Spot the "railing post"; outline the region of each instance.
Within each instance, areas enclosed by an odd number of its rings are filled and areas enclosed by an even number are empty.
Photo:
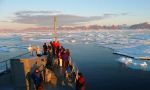
[[[8,68],[7,61],[5,62],[6,64],[6,71],[8,71]]]

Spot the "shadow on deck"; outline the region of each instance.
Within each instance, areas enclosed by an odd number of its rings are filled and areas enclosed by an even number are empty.
[[[26,78],[25,78],[27,74],[28,70],[32,66],[34,62],[32,61],[35,61],[39,63],[37,64],[41,64],[41,59],[45,59],[46,61],[46,57],[44,56],[42,57],[34,57],[27,59],[18,59],[11,62],[12,66],[11,68],[12,68],[11,72],[4,73],[0,75],[0,90],[35,90],[33,89],[27,89],[28,84],[27,86],[24,84],[27,83]],[[65,71],[64,69],[59,67],[59,66],[54,64],[52,68],[46,70],[48,70],[50,76],[49,77],[45,77],[44,86],[44,90],[75,90],[75,85],[74,81],[73,83],[68,83],[65,78]],[[22,81],[20,81],[20,79],[25,79]],[[26,87],[22,87],[22,85],[25,85]],[[17,85],[21,85],[21,87],[19,86]],[[12,64],[13,62],[14,64],[14,65]],[[19,66],[19,67],[17,66],[18,64]],[[19,68],[22,67],[24,68]],[[48,76],[47,74],[46,76]],[[22,72],[19,72],[20,71]]]
[[[0,90],[14,90],[11,79],[11,73],[10,72],[8,73],[4,73],[0,75]]]

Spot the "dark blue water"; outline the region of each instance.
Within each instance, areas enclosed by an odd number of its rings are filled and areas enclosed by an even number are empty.
[[[150,72],[138,70],[130,69],[117,61],[117,58],[118,60],[119,56],[113,54],[112,51],[112,50],[105,48],[96,46],[96,45],[91,44],[87,45],[83,44],[84,45],[79,44],[81,45],[65,45],[66,48],[67,46],[70,50],[71,49],[72,56],[77,65],[80,70],[84,75],[86,79],[86,90],[150,90]]]
[[[123,64],[117,61],[117,59],[121,56],[114,55],[111,49],[100,47],[96,45],[92,44],[74,44],[76,45],[70,44],[64,44],[64,47],[70,49],[72,57],[74,61],[78,67],[81,72],[82,72],[86,79],[86,90],[150,90],[150,72],[139,70],[131,69],[127,67]],[[5,57],[12,56],[16,56],[17,54],[18,53],[26,51],[23,47],[25,47],[31,44],[36,42],[22,42],[17,39],[13,40],[9,40],[11,41],[6,40],[3,46],[4,46],[6,42],[6,45],[10,47],[11,46],[11,48],[8,48],[9,52],[4,53],[0,53],[0,57],[5,56]],[[22,46],[14,49],[12,46],[15,46],[16,48],[16,45]],[[8,43],[9,41],[9,45]]]

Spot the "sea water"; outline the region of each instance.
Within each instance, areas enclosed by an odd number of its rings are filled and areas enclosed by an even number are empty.
[[[118,52],[127,54],[134,57],[141,56],[150,56],[149,53],[150,48],[149,45],[150,35],[150,31],[144,30],[146,31],[136,30],[138,31],[126,30],[127,31],[120,30],[112,31],[108,30],[96,31],[90,30],[92,31],[84,32],[68,32],[70,33],[65,32],[59,33],[59,38],[58,38],[64,47],[70,49],[72,58],[76,65],[79,69],[84,75],[86,79],[86,90],[132,90],[134,89],[139,90],[150,89],[149,85],[150,81],[150,74],[149,61],[146,61],[147,66],[141,66],[143,65],[145,61],[134,60],[134,59],[129,58],[116,55],[113,54],[113,50],[117,50]],[[6,60],[14,56],[16,56],[27,52],[28,50],[27,49],[29,45],[38,45],[42,46],[43,43],[53,39],[53,35],[49,34],[33,32],[21,33],[22,32],[18,33],[1,33],[0,42],[0,61]],[[0,68],[2,72],[4,68]]]

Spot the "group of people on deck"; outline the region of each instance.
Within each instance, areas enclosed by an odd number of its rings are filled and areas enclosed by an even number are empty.
[[[43,49],[43,55],[47,55],[47,62],[46,66],[47,68],[51,68],[52,67],[54,62],[56,62],[58,66],[65,69],[66,73],[66,78],[67,80],[69,76],[69,74],[70,76],[73,71],[73,66],[70,62],[70,53],[69,49],[65,49],[59,42],[60,41],[51,41],[48,45],[45,43],[44,42]],[[41,86],[43,82],[42,79],[43,81],[43,77],[41,75],[39,70],[37,69],[36,68],[34,73],[33,71],[32,78],[33,79],[36,89],[37,90],[44,90],[40,88],[43,86]],[[75,73],[76,79],[76,90],[85,90],[85,80],[82,74],[83,73],[77,73],[76,75]],[[41,55],[36,55],[39,56]]]
[[[51,66],[54,59],[55,58],[57,58],[57,62],[60,67],[64,67],[65,68],[69,65],[69,61],[70,53],[69,49],[66,49],[62,46],[61,45],[59,42],[60,41],[55,41],[51,42],[47,45],[48,44],[44,43],[43,48],[43,54],[46,55],[47,55],[48,59],[48,63],[46,63],[50,66]]]

